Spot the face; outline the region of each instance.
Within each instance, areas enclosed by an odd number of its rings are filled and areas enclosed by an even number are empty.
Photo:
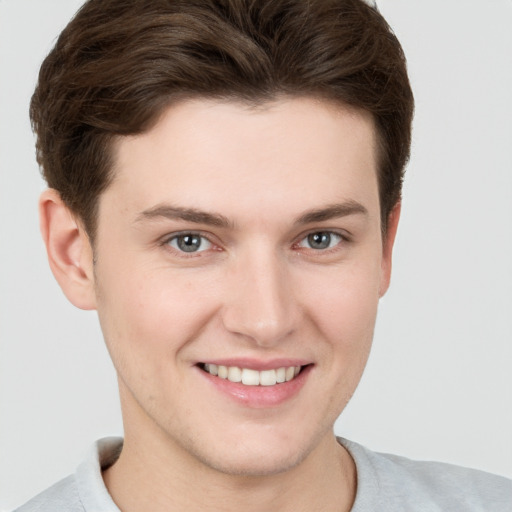
[[[381,238],[373,121],[367,116],[321,101],[303,98],[277,101],[255,109],[240,104],[201,100],[187,101],[170,107],[155,127],[141,136],[121,138],[116,147],[115,180],[101,196],[94,271],[95,300],[106,342],[118,373],[127,440],[154,439],[199,463],[226,473],[269,474],[293,467],[332,437],[333,424],[355,390],[369,354],[378,301],[387,286],[390,254]]]

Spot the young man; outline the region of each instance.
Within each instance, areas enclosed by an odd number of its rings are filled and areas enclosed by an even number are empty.
[[[243,507],[250,510],[506,510],[510,505],[508,481],[472,470],[375,454],[351,442],[334,438],[333,425],[357,386],[370,349],[378,301],[389,285],[392,249],[399,218],[401,180],[409,152],[413,102],[400,46],[377,11],[359,0],[248,2],[91,0],[67,27],[43,66],[30,111],[37,136],[38,157],[49,187],[40,200],[41,225],[52,271],[69,300],[81,309],[96,309],[118,376],[125,431],[124,443],[104,439],[75,473],[18,510],[233,510]]]

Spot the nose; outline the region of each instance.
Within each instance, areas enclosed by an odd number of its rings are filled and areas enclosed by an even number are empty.
[[[280,260],[278,256],[270,255],[265,257],[260,254],[240,259],[235,266],[230,268],[226,290],[227,294],[222,313],[222,320],[225,328],[229,331],[245,338],[257,345],[263,347],[271,347],[288,337],[296,330],[300,315],[300,309],[294,297],[292,285],[286,262]]]

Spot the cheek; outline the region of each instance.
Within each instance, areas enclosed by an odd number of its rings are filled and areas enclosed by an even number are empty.
[[[331,343],[343,345],[347,350],[353,349],[357,351],[371,343],[379,299],[380,279],[380,269],[371,259],[367,264],[363,261],[333,270],[323,275],[317,274],[313,281],[315,286],[309,286],[308,301],[311,315],[317,325]]]
[[[311,295],[311,304],[315,304],[312,316],[318,330],[326,341],[323,345],[325,372],[330,377],[325,380],[333,383],[326,394],[328,410],[333,411],[333,421],[342,411],[351,398],[358,385],[370,354],[378,305],[380,274],[372,269],[365,268],[345,273],[340,272],[325,284],[325,292]]]
[[[142,372],[145,366],[164,369],[165,362],[179,357],[181,349],[198,334],[201,328],[215,312],[215,305],[210,292],[210,288],[199,285],[205,281],[166,271],[143,271],[136,273],[132,272],[119,272],[115,273],[103,272],[104,280],[98,275],[98,311],[105,340],[116,366],[136,365]]]

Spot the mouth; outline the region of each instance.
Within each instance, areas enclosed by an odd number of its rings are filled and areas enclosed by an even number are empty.
[[[283,366],[276,368],[259,371],[254,369],[220,365],[208,363],[199,363],[199,368],[205,372],[215,377],[247,386],[261,386],[270,387],[290,382],[300,375],[303,370],[310,365],[298,366]]]

